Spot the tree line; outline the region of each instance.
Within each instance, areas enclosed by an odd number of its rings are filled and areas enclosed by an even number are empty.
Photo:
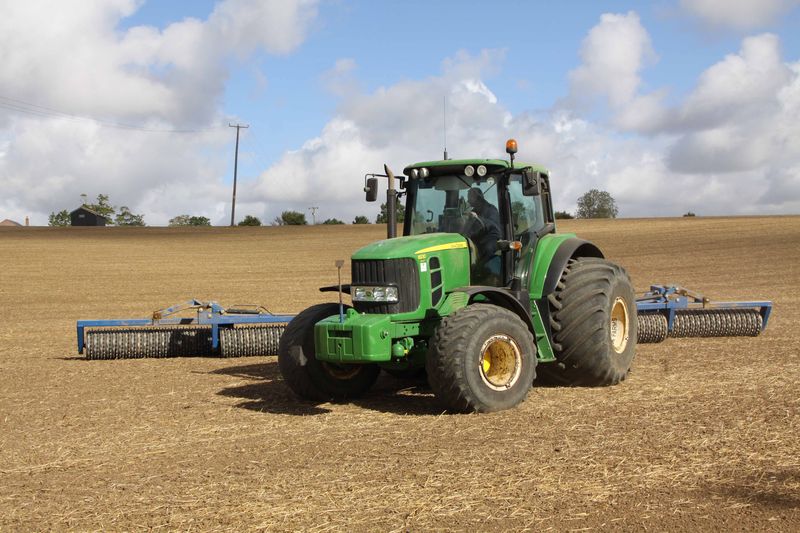
[[[108,225],[115,226],[146,226],[144,215],[133,213],[128,206],[115,207],[111,204],[109,195],[99,194],[95,202],[89,202],[87,196],[82,194],[82,207],[88,209],[104,217]],[[181,214],[169,220],[168,225],[172,227],[189,226],[211,226],[211,221],[208,217],[186,214]],[[285,211],[273,220],[272,225],[278,226],[289,225],[308,225],[305,214],[298,211]],[[51,212],[48,218],[48,225],[54,227],[66,227],[71,225],[70,212],[66,209],[56,212]],[[261,226],[262,222],[257,216],[247,215],[236,225],[241,226]],[[345,224],[345,222],[336,218],[329,218],[320,223],[324,225],[336,225]],[[354,218],[352,224],[369,224],[369,219],[365,216],[359,215]],[[379,215],[376,222],[380,223],[381,216],[385,216],[385,203],[382,207],[383,215]]]
[[[109,195],[99,194],[94,203],[89,203],[87,199],[87,195],[82,194],[82,207],[90,210],[104,217],[107,221],[107,225],[126,226],[145,226],[144,215],[133,213],[128,206],[124,206],[116,207],[111,205]],[[65,209],[58,212],[51,212],[48,218],[48,225],[58,227],[71,226],[70,212]]]
[[[566,211],[558,211],[554,213],[556,219],[616,218],[618,211],[615,200],[607,191],[592,189],[577,198],[577,211],[574,215]],[[84,207],[106,218],[109,225],[124,226],[145,226],[144,215],[134,213],[126,206],[116,207],[111,205],[109,195],[99,194],[95,202],[89,204],[86,195],[82,195]],[[308,225],[305,213],[298,211],[286,210],[272,221],[272,226]],[[180,226],[212,226],[209,217],[181,214],[169,220],[168,225],[173,227]],[[71,224],[69,211],[65,210],[57,212],[51,212],[49,216],[49,226],[67,226]],[[262,222],[257,216],[247,215],[239,222],[237,226],[263,226]],[[385,224],[388,219],[387,203],[381,203],[380,211],[375,220],[375,224]],[[397,199],[396,210],[398,223],[404,223],[404,207],[401,201]],[[341,225],[346,223],[338,218],[329,218],[320,223],[324,225]],[[370,224],[368,217],[361,215],[354,217],[352,224]],[[695,216],[691,212],[683,216]]]

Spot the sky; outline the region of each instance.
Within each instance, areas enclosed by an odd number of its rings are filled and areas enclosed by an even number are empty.
[[[800,215],[800,0],[700,0],[525,2],[514,1],[208,0],[187,1],[95,0],[0,0],[0,217],[45,226],[51,212],[79,207],[82,196],[109,195],[112,203],[143,214],[147,225],[165,225],[176,215],[206,216],[216,225],[230,224],[236,123],[249,126],[240,133],[236,220],[252,214],[268,224],[286,210],[303,211],[311,222],[335,217],[349,223],[359,214],[374,219],[380,205],[364,203],[363,175],[382,171],[384,162],[398,174],[409,163],[441,158],[445,143],[451,158],[503,157],[506,138],[518,139],[518,160],[542,164],[550,169],[555,209],[574,212],[579,195],[593,188],[608,190],[616,200],[621,217],[679,216],[690,211],[700,215]]]

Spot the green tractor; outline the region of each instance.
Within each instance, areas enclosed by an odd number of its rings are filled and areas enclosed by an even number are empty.
[[[446,409],[456,412],[488,412],[511,408],[523,401],[537,376],[559,384],[597,386],[616,384],[626,377],[634,357],[637,337],[636,304],[632,284],[623,268],[605,259],[599,247],[572,234],[556,234],[548,171],[537,164],[514,164],[516,141],[509,140],[505,148],[511,159],[441,160],[408,165],[399,179],[400,191],[395,190],[392,171],[366,179],[367,201],[377,198],[377,177],[387,177],[388,238],[368,245],[353,254],[351,284],[321,289],[350,292],[353,307],[333,303],[311,306],[291,321],[281,339],[278,362],[284,380],[299,397],[317,401],[342,400],[362,395],[373,385],[382,369],[398,377],[426,373],[433,392]],[[403,237],[395,237],[395,203],[398,195],[406,196]]]

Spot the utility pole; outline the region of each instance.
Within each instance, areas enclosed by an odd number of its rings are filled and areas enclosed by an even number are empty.
[[[245,129],[249,128],[249,125],[231,124],[229,122],[229,127],[236,127],[236,138],[235,159],[234,170],[233,191],[232,200],[231,223],[232,228],[235,224],[235,215],[236,193],[237,184],[238,162],[239,141],[240,129],[244,128]]]
[[[308,208],[311,211],[312,215],[312,219],[313,225],[316,225],[316,216],[315,218],[316,212],[319,208],[318,206],[313,206]]]

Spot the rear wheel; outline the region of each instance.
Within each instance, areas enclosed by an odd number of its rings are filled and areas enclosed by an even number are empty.
[[[568,263],[554,292],[549,296],[550,318],[554,350],[557,362],[542,366],[539,373],[548,381],[569,385],[599,386],[615,384],[626,378],[634,357],[637,335],[637,317],[634,293],[629,277],[622,267],[605,260],[593,258],[579,258]]]
[[[306,309],[290,322],[281,338],[278,353],[279,368],[284,380],[292,391],[302,398],[318,401],[340,400],[359,396],[366,392],[373,385],[381,369],[375,364],[337,364],[317,360],[315,356],[314,337],[314,325],[321,320],[339,313],[338,304],[319,304]]]
[[[442,319],[430,344],[426,365],[430,384],[437,398],[449,410],[457,412],[490,412],[514,407],[525,399],[535,377],[536,355],[532,334],[524,322],[514,313],[498,306],[486,304],[473,304]]]

